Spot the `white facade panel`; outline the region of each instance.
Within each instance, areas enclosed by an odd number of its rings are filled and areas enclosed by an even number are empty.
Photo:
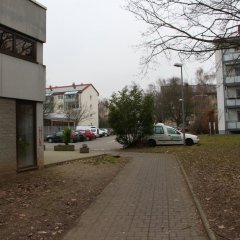
[[[225,115],[225,102],[223,78],[223,74],[222,55],[222,50],[221,52],[220,50],[215,53],[216,69],[217,88],[217,99],[218,117],[218,123],[219,133],[225,133],[225,120],[226,122]]]
[[[46,73],[45,66],[16,58],[0,53],[0,97],[1,97],[30,100],[35,101],[39,101],[43,102],[45,99],[45,85]]]
[[[42,42],[46,42],[46,9],[42,6],[32,1],[26,0],[0,0],[0,22],[1,24],[32,37]]]
[[[77,125],[81,125],[83,126],[85,125],[99,126],[98,111],[98,94],[95,89],[91,86],[90,86],[82,92],[80,96],[81,99],[80,102],[82,106],[87,106],[87,108],[92,115],[92,117],[83,121],[82,121]]]

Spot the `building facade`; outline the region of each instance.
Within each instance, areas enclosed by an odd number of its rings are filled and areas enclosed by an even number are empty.
[[[67,86],[59,86],[46,88],[46,103],[45,101],[46,108],[44,120],[45,122],[45,132],[49,133],[61,129],[65,126],[68,126],[74,129],[77,125],[88,126],[90,125],[98,127],[99,123],[98,118],[98,99],[99,93],[92,84],[82,84],[78,85],[74,84]],[[48,130],[50,126],[52,130]]]
[[[45,98],[45,79],[46,71],[43,62],[43,44],[46,40],[46,8],[35,1],[29,0],[1,0],[0,3],[0,173],[13,172],[36,168],[43,166],[44,161],[43,146],[43,102]]]
[[[225,134],[240,133],[240,49],[230,48],[231,49],[219,50],[215,53],[216,63],[216,68],[217,90],[218,115],[218,126],[220,134]]]

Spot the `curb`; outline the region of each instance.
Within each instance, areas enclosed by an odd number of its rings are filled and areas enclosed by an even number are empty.
[[[184,169],[181,162],[180,162],[178,158],[176,158],[177,161],[179,165],[183,175],[193,199],[196,207],[200,216],[202,222],[206,232],[208,236],[209,240],[217,240],[217,239],[213,231],[212,231],[206,216],[202,208],[200,203],[197,198],[195,192],[194,194],[193,188]]]
[[[66,160],[58,162],[51,163],[44,165],[44,168],[52,167],[53,166],[60,165],[74,161],[78,161],[94,158],[96,158],[107,155],[104,153],[102,154],[91,156],[87,156],[79,158],[69,159],[71,160]]]

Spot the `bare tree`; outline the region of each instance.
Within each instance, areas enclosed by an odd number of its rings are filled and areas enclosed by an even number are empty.
[[[213,130],[213,123],[217,123],[216,108],[217,96],[216,89],[216,85],[211,84],[216,75],[213,74],[205,73],[203,69],[199,68],[196,72],[196,78],[197,84],[194,90],[194,122],[192,126],[192,130],[197,133],[208,133],[209,131],[209,122],[211,127]]]
[[[239,35],[238,33],[240,22],[240,0],[127,0],[126,8],[136,16],[140,20],[146,23],[149,28],[143,35],[146,38],[142,45],[149,51],[143,63],[147,64],[154,60],[159,55],[163,53],[167,54],[173,51],[177,52],[181,58],[187,58],[194,56],[205,60],[212,56],[216,50],[232,47],[240,47]]]
[[[99,115],[99,126],[103,128],[109,127],[108,120],[109,107],[109,103],[108,99],[104,98],[102,99],[100,99],[98,103]]]
[[[88,120],[91,120],[95,112],[91,111],[87,104],[83,104],[76,108],[72,105],[67,107],[66,107],[64,112],[66,117],[68,121],[74,121],[75,125],[78,125],[80,122]]]
[[[48,97],[47,95],[43,104],[43,110],[44,118],[48,116],[49,114],[54,112],[55,102],[54,104],[54,99],[53,95],[49,95]]]
[[[148,91],[154,94],[155,99],[154,103],[155,107],[154,113],[156,121],[161,122],[171,121],[175,123],[179,126],[182,122],[182,106],[179,100],[181,97],[180,78],[173,78],[166,80],[159,80],[154,84],[151,85]],[[184,88],[184,93],[185,99],[184,97],[185,109],[185,120],[187,120],[191,115],[193,111],[193,103],[192,99],[193,95],[191,86],[185,83]]]

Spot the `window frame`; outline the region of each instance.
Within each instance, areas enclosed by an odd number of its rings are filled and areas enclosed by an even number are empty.
[[[37,41],[23,34],[21,34],[4,26],[3,27],[0,23],[0,30],[1,30],[9,34],[12,34],[13,39],[13,43],[12,44],[13,50],[12,51],[0,47],[0,53],[4,54],[21,59],[32,62],[36,63],[37,55]],[[22,55],[17,53],[16,44],[16,39],[19,39],[32,44],[32,50],[31,55]]]

